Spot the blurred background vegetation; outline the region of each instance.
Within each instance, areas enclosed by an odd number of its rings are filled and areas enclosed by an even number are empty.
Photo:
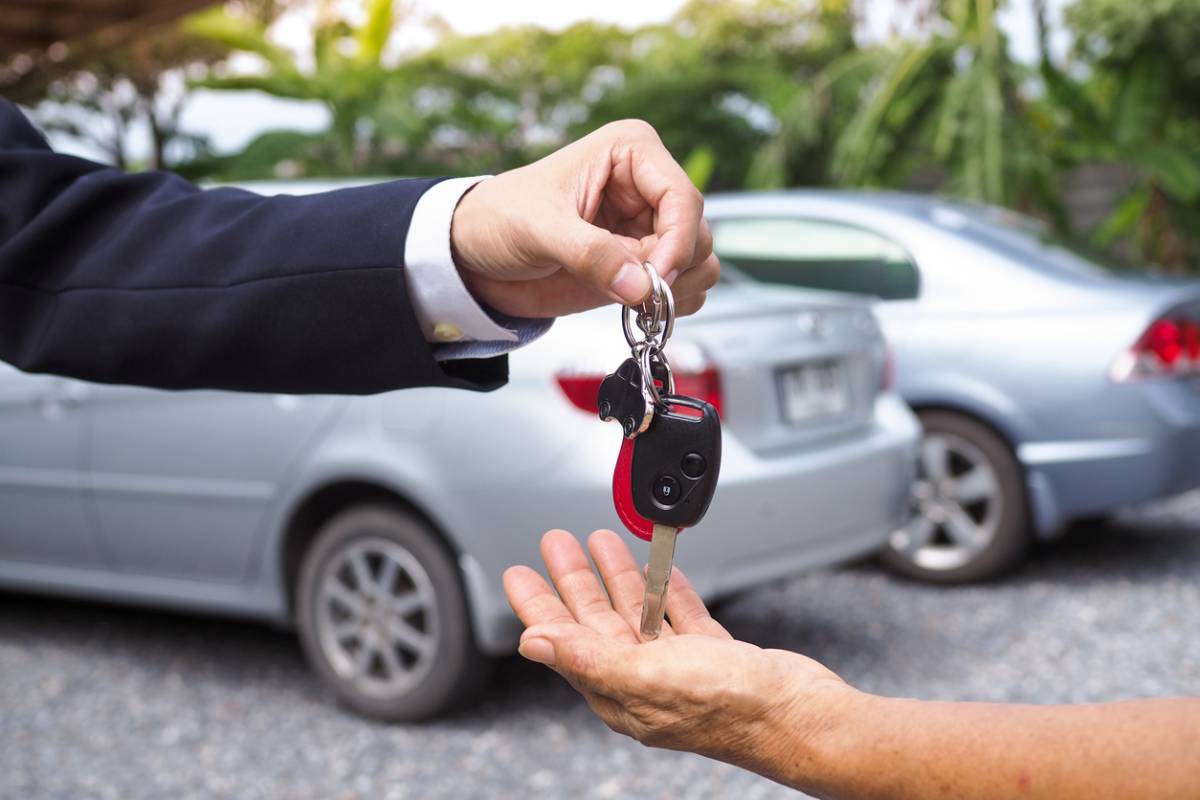
[[[1063,15],[1070,46],[1054,59],[1047,44],[1044,0],[1033,0],[1040,46],[1034,63],[1016,60],[995,17],[1004,0],[919,0],[909,3],[914,29],[883,43],[860,43],[856,7],[848,0],[691,0],[668,22],[631,29],[586,21],[557,32],[527,25],[468,37],[442,26],[434,46],[389,58],[388,42],[409,20],[400,2],[367,0],[352,22],[342,12],[346,3],[318,0],[310,52],[296,53],[279,45],[271,27],[297,0],[231,0],[115,47],[52,46],[44,52],[11,54],[0,68],[0,93],[25,105],[43,128],[85,138],[122,168],[174,168],[190,177],[221,181],[281,178],[494,173],[529,161],[610,120],[636,116],[652,123],[698,185],[709,191],[804,186],[873,187],[935,191],[1028,212],[1052,222],[1059,232],[1172,272],[1200,271],[1200,0],[1070,0]],[[180,110],[197,88],[221,91],[256,90],[280,97],[320,102],[328,111],[328,128],[315,133],[283,129],[264,132],[236,153],[215,153],[206,140],[180,129]],[[149,126],[152,142],[144,163],[132,163],[128,141],[133,125]]]

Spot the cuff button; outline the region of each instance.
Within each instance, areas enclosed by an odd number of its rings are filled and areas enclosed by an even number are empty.
[[[458,325],[448,322],[440,322],[434,325],[433,332],[434,338],[439,342],[456,342],[462,339],[463,334],[461,329]]]

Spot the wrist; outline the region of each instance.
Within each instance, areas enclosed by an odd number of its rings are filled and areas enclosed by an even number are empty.
[[[842,776],[853,775],[859,749],[856,740],[869,722],[874,704],[881,699],[855,689],[832,673],[816,677],[804,670],[792,669],[786,686],[779,692],[778,699],[760,727],[760,739],[754,747],[771,771],[761,773],[796,789],[821,796],[842,791],[845,785]],[[793,658],[809,659],[788,653]]]
[[[486,221],[481,213],[482,195],[476,191],[489,179],[485,178],[467,189],[458,200],[451,218],[450,233],[450,251],[455,266],[464,282],[470,291],[472,276],[480,271],[481,267],[478,240],[486,231]]]

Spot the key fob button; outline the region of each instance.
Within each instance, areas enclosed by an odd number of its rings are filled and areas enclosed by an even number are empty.
[[[665,507],[673,507],[679,500],[681,493],[679,482],[673,477],[669,475],[660,475],[655,481],[653,488],[653,496],[658,503]]]
[[[691,479],[697,479],[701,477],[707,468],[707,462],[701,454],[693,452],[685,455],[681,461],[681,470],[684,475]]]

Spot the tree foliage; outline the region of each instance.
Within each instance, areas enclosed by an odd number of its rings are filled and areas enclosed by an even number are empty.
[[[116,48],[95,47],[86,41],[72,47],[60,44],[41,54],[19,54],[0,70],[0,92],[9,99],[33,107],[35,119],[45,131],[66,134],[99,149],[115,166],[130,167],[129,141],[134,128],[142,124],[148,130],[151,144],[147,167],[158,168],[195,157],[205,151],[205,141],[181,131],[178,123],[187,98],[178,85],[172,93],[167,86],[174,74],[223,59],[228,51],[200,38],[192,36],[171,25]]]
[[[1071,169],[1094,162],[1120,164],[1132,176],[1129,190],[1098,230],[1081,232],[1100,244],[1129,243],[1145,258],[1176,268],[1200,266],[1200,47],[1200,0],[1072,0],[1065,17],[1074,43],[1066,63],[1054,63],[1043,50],[1040,64],[1017,63],[996,20],[1006,0],[915,0],[917,30],[881,43],[862,43],[854,0],[691,0],[666,23],[631,28],[584,21],[557,32],[534,26],[507,27],[484,35],[462,36],[444,26],[434,47],[413,54],[389,52],[395,30],[409,20],[395,0],[365,0],[353,23],[344,18],[339,0],[318,0],[311,50],[300,59],[274,42],[270,24],[289,0],[238,0],[193,17],[159,51],[166,66],[206,64],[190,85],[220,90],[252,90],[324,104],[332,121],[325,132],[270,131],[233,156],[195,160],[190,167],[226,179],[357,174],[392,175],[483,174],[523,164],[611,120],[635,116],[650,121],[699,187],[712,190],[816,185],[929,188],[1039,214],[1071,234],[1060,184]],[[92,104],[110,114],[118,83],[160,69],[152,59],[144,65],[88,63]],[[60,94],[71,85],[49,71],[27,96]],[[235,71],[215,55],[234,52],[259,67]],[[178,113],[168,110],[159,127],[175,136]],[[1045,40],[1044,0],[1034,0],[1041,40]]]
[[[1090,78],[1076,82],[1047,64],[1042,65],[1053,98],[1069,117],[1075,135],[1074,158],[1124,164],[1132,175],[1131,186],[1111,214],[1092,235],[1097,244],[1105,247],[1124,237],[1141,257],[1173,270],[1184,270],[1200,258],[1200,88],[1200,0],[1151,0],[1134,4],[1112,0],[1081,0],[1067,11],[1067,19],[1076,35],[1074,58],[1088,69]]]

